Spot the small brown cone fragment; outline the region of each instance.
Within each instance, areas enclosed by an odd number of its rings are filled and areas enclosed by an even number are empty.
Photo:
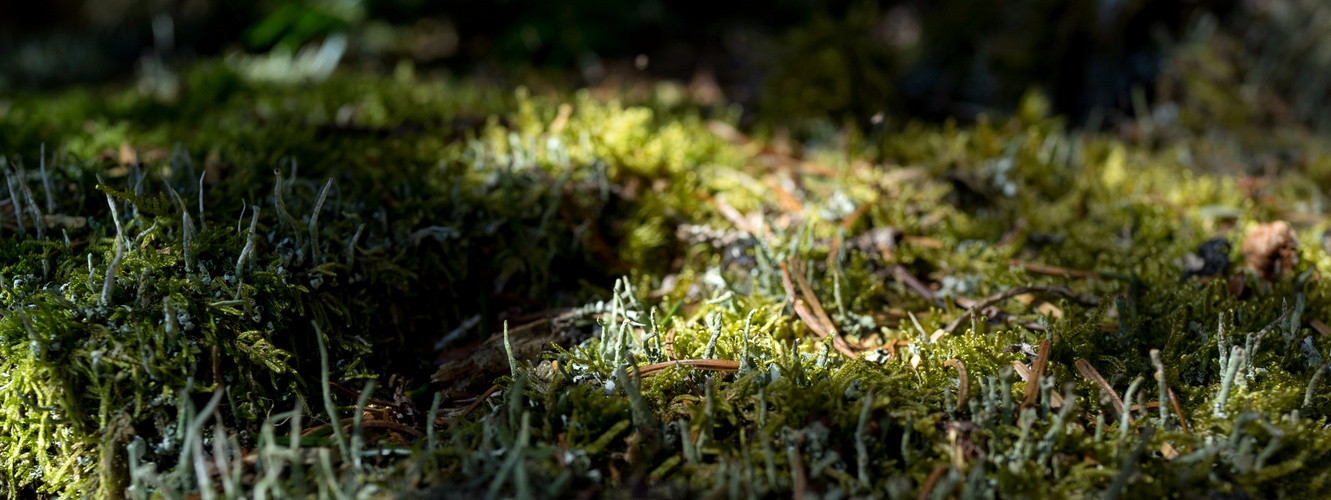
[[[1299,262],[1298,251],[1299,240],[1293,229],[1285,221],[1277,221],[1260,225],[1248,232],[1244,241],[1242,249],[1247,267],[1255,271],[1263,280],[1273,281],[1294,270]]]

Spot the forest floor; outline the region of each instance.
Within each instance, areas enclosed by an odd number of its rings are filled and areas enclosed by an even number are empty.
[[[0,305],[0,495],[146,498],[583,497],[847,498],[1314,497],[1331,490],[1331,400],[1323,383],[1331,357],[1331,222],[1323,187],[1331,184],[1331,160],[1322,137],[1297,129],[1199,133],[1204,114],[1151,115],[1102,134],[1069,130],[1034,92],[1014,116],[961,125],[893,121],[741,126],[739,108],[691,102],[686,87],[664,83],[576,91],[497,89],[466,82],[340,72],[320,84],[259,83],[218,64],[200,64],[169,97],[133,89],[74,90],[1,100]]]

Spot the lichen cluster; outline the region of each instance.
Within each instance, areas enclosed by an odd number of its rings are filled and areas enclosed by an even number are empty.
[[[736,110],[692,107],[658,96],[546,90],[503,92],[465,83],[341,74],[307,89],[249,82],[220,67],[203,65],[190,72],[179,101],[161,102],[133,91],[27,96],[0,105],[8,200],[0,204],[0,492],[10,497],[366,497],[461,495],[499,497],[631,496],[972,498],[1203,495],[1326,495],[1331,446],[1326,389],[1330,256],[1321,244],[1327,224],[1320,190],[1331,163],[1315,142],[1267,137],[1238,143],[1163,124],[1128,139],[1067,132],[1033,93],[1018,116],[961,127],[951,124],[861,130],[826,126],[793,145],[779,133],[738,131]],[[1284,219],[1299,238],[1277,267],[1246,268],[1242,241],[1260,223]],[[496,378],[480,371],[477,391],[460,395],[450,364],[486,346],[507,348]],[[1264,176],[1214,167],[1216,159],[1272,166]],[[1198,250],[1216,237],[1228,241],[1217,256]]]

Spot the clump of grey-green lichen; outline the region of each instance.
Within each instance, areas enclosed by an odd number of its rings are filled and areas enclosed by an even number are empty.
[[[75,93],[5,106],[7,201],[0,202],[0,373],[0,491],[10,496],[249,497],[347,497],[451,494],[493,497],[639,496],[972,498],[1191,494],[1314,497],[1328,488],[1327,314],[1331,256],[1316,243],[1328,225],[1306,186],[1328,176],[1325,152],[1306,144],[1302,166],[1269,180],[1218,175],[1194,160],[1233,147],[1204,137],[1176,136],[1165,147],[1063,132],[1058,122],[1031,115],[962,128],[915,126],[822,144],[811,140],[798,158],[733,131],[728,115],[575,95],[494,94],[459,84],[342,75],[310,91],[255,85],[204,66],[192,74],[181,102],[163,103],[127,94],[96,100]],[[1290,272],[1268,277],[1232,264],[1198,277],[1180,263],[1214,237],[1226,239],[1233,262],[1249,229],[1286,218],[1301,243]],[[435,387],[433,351],[489,335],[509,352],[492,391],[445,399]],[[561,305],[548,327],[575,341],[523,360],[514,347],[537,331],[516,313]]]

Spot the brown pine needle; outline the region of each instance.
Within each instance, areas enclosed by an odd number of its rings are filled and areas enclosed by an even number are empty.
[[[391,430],[408,434],[418,438],[427,437],[424,433],[419,430],[409,426],[402,424],[385,420],[363,420],[361,424],[362,428],[378,428]],[[328,423],[318,426],[312,427],[301,433],[301,437],[308,437],[317,435],[331,427]],[[349,417],[339,420],[345,432],[351,432],[354,422],[354,417]]]
[[[1075,367],[1080,374],[1087,379],[1099,385],[1101,389],[1109,395],[1117,411],[1121,415],[1125,410],[1123,401],[1113,388],[1085,358],[1079,358],[1075,363]],[[1129,422],[1131,422],[1131,417],[1129,414]]]
[[[797,299],[791,277],[791,272],[786,262],[782,262],[778,264],[782,271],[783,282],[788,300],[792,303],[796,313],[807,326],[818,336],[824,340],[828,335],[833,335],[833,343],[837,350],[842,354],[851,359],[858,359],[859,355],[855,351],[840,335],[836,335],[836,330],[829,320],[825,323],[816,317],[805,305],[804,300]],[[808,287],[799,273],[794,273],[800,281],[803,286]],[[816,307],[816,298],[812,298]]]
[[[805,266],[792,258],[791,263],[795,280],[804,299],[808,302],[818,319],[823,322],[829,332],[835,334],[837,329],[804,277]]]
[[[844,229],[850,229],[858,220],[873,204],[866,203],[861,205],[840,223],[840,226]]]
[[[353,400],[359,400],[360,393],[343,387],[336,383],[330,381],[329,383],[330,387],[345,395]],[[367,400],[367,403],[381,406],[396,407],[395,403],[371,397]]]
[[[794,470],[793,498],[796,500],[803,500],[807,497],[808,483],[800,450],[805,439],[804,431],[800,431],[797,435],[795,442],[794,452],[792,456],[792,467]]]
[[[1170,389],[1167,385],[1166,388],[1170,402],[1174,412],[1175,413],[1184,432],[1190,434],[1190,430],[1184,417],[1177,399],[1171,388]]]
[[[1020,267],[1030,273],[1035,274],[1081,279],[1099,278],[1102,275],[1098,272],[1073,269],[1012,259],[1010,265],[1016,267]]]
[[[937,239],[925,236],[913,236],[907,235],[902,238],[903,242],[931,249],[938,250],[945,248],[945,244]]]
[[[301,438],[317,435],[326,430],[332,427],[328,424],[323,424],[318,426],[308,428],[303,431],[300,435]],[[350,417],[339,420],[342,424],[349,424],[354,422],[354,417]]]
[[[489,388],[461,413],[461,417],[467,417],[482,405],[484,401],[487,399],[500,389],[496,383]]]
[[[1030,367],[1018,361],[1013,361],[1012,366],[1024,382],[1029,382],[1032,373]],[[1051,407],[1056,408],[1061,408],[1065,399],[1057,392],[1051,392]]]
[[[946,332],[954,333],[957,328],[971,317],[973,311],[979,311],[1016,296],[1029,293],[1049,295],[1069,299],[1090,306],[1098,305],[1100,300],[1096,297],[1077,293],[1064,286],[1018,286],[989,296],[975,303],[973,307],[963,313],[942,329]]]
[[[907,270],[904,266],[898,264],[893,267],[893,271],[897,278],[904,283],[913,291],[932,304],[942,309],[947,305],[941,300],[926,286],[917,278]]]
[[[394,422],[383,420],[368,420],[361,423],[362,428],[380,428],[409,434],[417,438],[421,438],[426,437],[426,434],[412,427]],[[344,425],[344,431],[349,433],[352,429],[352,425]]]
[[[791,274],[786,263],[781,261],[778,265],[782,271],[782,281],[784,290],[786,294],[787,301],[793,304],[797,303],[797,298],[795,294],[795,289],[791,278]]]
[[[763,227],[754,227],[752,223],[740,212],[728,203],[722,197],[718,196],[711,199],[721,215],[733,224],[736,228],[753,236],[758,237],[763,236]]]
[[[646,377],[665,370],[674,366],[686,366],[697,369],[725,372],[738,372],[741,362],[728,360],[708,359],[683,359],[669,361],[648,365],[639,369],[641,376]]]
[[[851,214],[841,222],[840,227],[844,230],[849,230],[858,220],[872,205],[867,203],[861,205]],[[844,242],[843,232],[839,232],[832,242],[828,257],[829,267],[840,255],[841,247]]]
[[[1022,408],[1038,406],[1038,401],[1040,390],[1041,379],[1046,369],[1050,354],[1051,348],[1051,340],[1045,339],[1040,344],[1038,349],[1037,356],[1032,366],[1031,375],[1026,384],[1026,393],[1022,404]]]
[[[1184,417],[1177,399],[1171,388],[1166,387],[1170,401],[1174,411],[1185,433],[1190,434],[1190,429],[1185,418]]]
[[[926,500],[929,498],[930,494],[948,467],[947,465],[939,464],[928,477],[922,488],[918,497],[921,500]]]

